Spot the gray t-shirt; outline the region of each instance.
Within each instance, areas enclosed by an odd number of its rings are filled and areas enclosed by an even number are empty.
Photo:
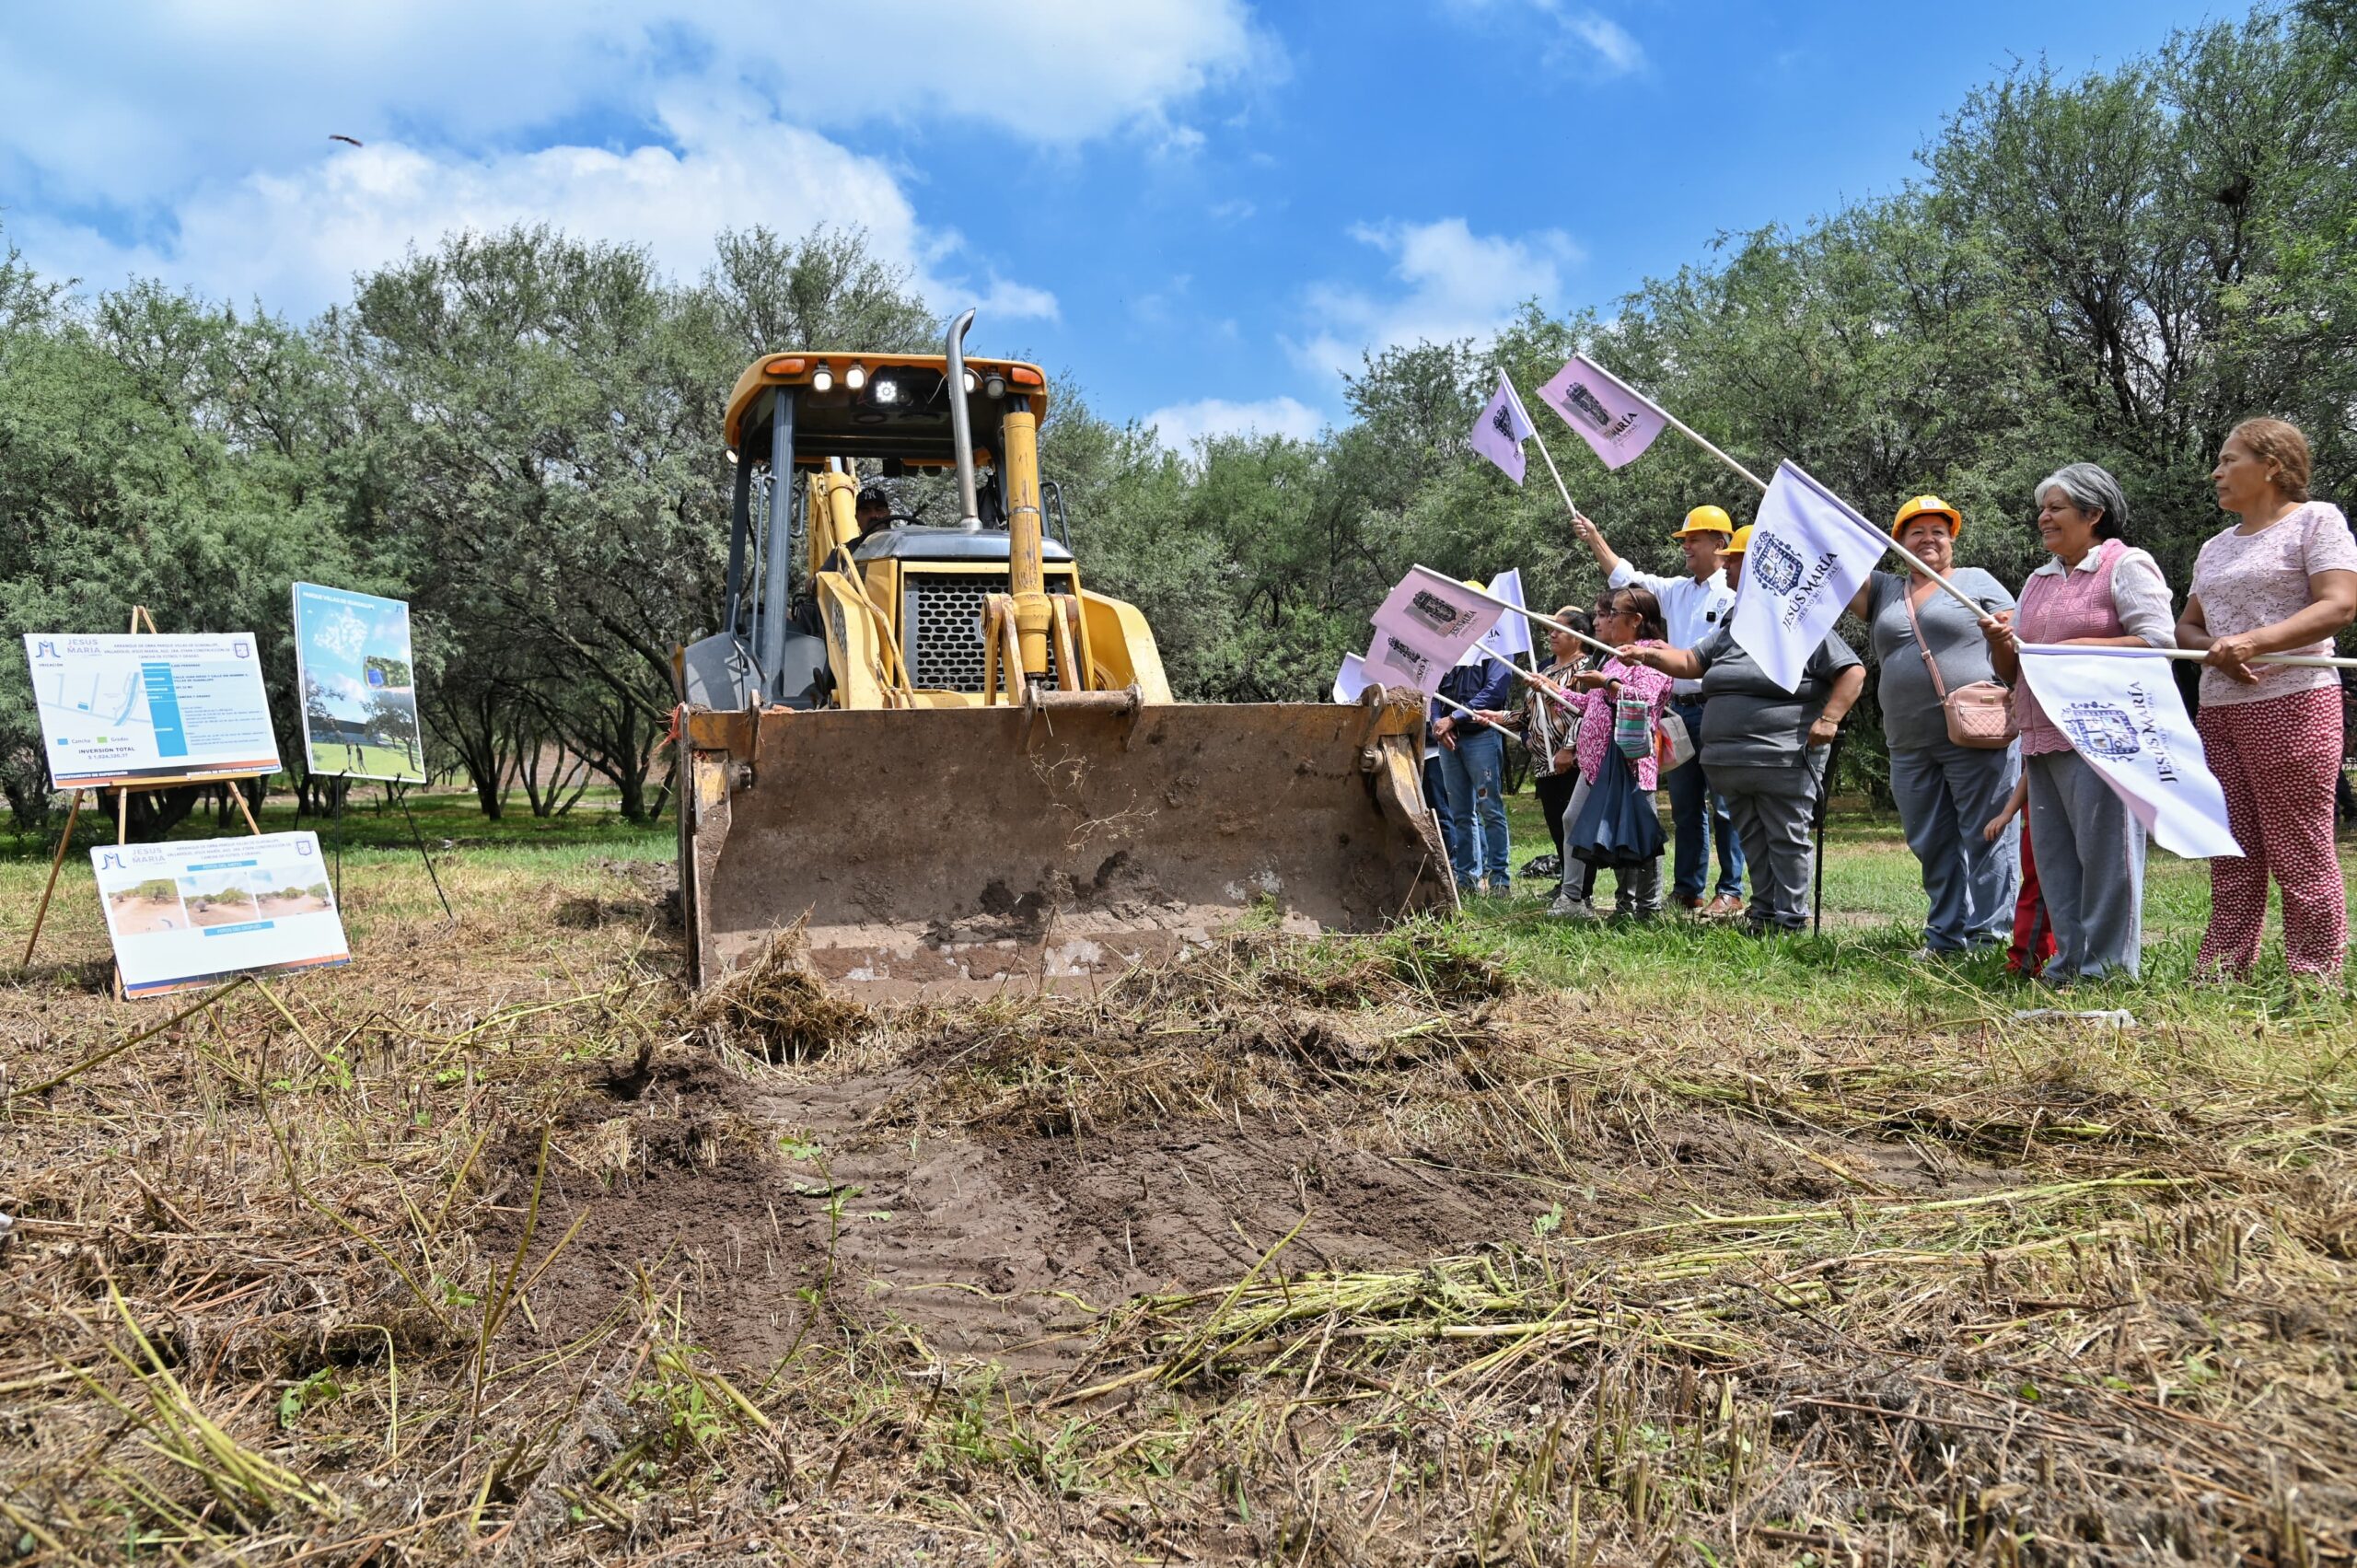
[[[1836,675],[1863,662],[1837,634],[1829,634],[1806,660],[1798,691],[1788,693],[1769,678],[1723,625],[1690,651],[1705,666],[1701,686],[1704,703],[1700,747],[1703,766],[1796,766],[1805,758],[1807,732],[1823,709]]]
[[[1947,741],[1946,720],[1910,623],[1905,599],[1910,579],[1906,575],[1876,571],[1870,576],[1867,616],[1873,650],[1881,669],[1877,692],[1887,746],[1894,750],[1923,749]],[[1949,692],[1974,682],[1997,679],[1985,639],[1975,619],[1946,592],[1935,587],[1916,609],[1923,637],[1938,662],[1940,679]],[[1949,580],[1988,612],[2015,609],[2014,596],[1987,571],[1964,567],[1949,573]]]

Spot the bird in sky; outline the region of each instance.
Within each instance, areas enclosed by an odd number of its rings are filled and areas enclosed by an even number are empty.
[[[365,145],[359,140],[352,136],[340,134],[331,134],[329,139],[347,144],[354,147],[361,147]]]

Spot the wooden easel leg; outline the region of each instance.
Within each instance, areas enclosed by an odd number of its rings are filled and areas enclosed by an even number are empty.
[[[226,786],[237,801],[241,813],[244,817],[251,832],[259,837],[261,831],[239,784],[234,782]]]
[[[77,787],[72,794],[68,816],[51,865],[44,889],[20,963],[20,969],[29,966],[37,943],[64,860],[68,850],[83,796],[83,791]]]
[[[128,806],[129,787],[125,786],[119,790],[118,819],[118,847],[127,845]]]

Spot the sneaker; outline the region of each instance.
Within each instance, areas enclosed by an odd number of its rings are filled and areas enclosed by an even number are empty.
[[[1711,920],[1724,920],[1735,918],[1744,914],[1744,905],[1742,900],[1735,894],[1721,893],[1705,904],[1697,900],[1697,906],[1701,918]]]
[[[1559,894],[1550,904],[1547,912],[1550,917],[1587,922],[1599,921],[1602,917],[1589,901],[1568,892]]]

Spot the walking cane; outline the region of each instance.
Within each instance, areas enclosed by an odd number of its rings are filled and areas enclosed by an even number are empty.
[[[1813,828],[1814,842],[1812,935],[1821,935],[1824,858],[1824,834],[1832,786],[1837,777],[1839,752],[1845,727],[1837,727],[1836,733],[1828,749],[1828,761],[1815,809]]]

